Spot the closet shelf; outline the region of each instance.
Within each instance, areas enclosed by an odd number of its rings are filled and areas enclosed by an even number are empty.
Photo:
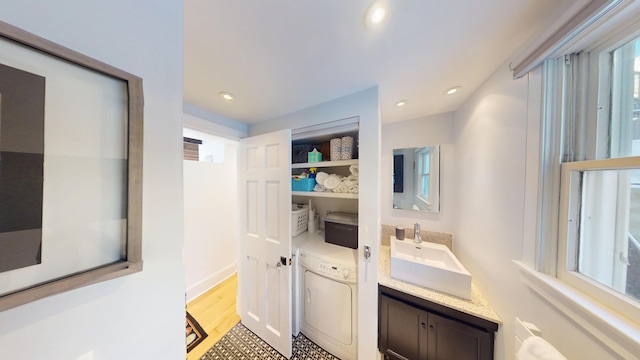
[[[353,199],[358,199],[358,194],[348,193],[344,193],[322,192],[318,192],[310,191],[312,192],[296,191],[292,191],[292,196],[318,197],[327,198]]]
[[[330,167],[349,166],[358,164],[358,159],[353,159],[351,160],[329,161],[316,162],[312,163],[296,163],[291,165],[291,169],[308,168],[313,168],[311,167],[317,168]]]

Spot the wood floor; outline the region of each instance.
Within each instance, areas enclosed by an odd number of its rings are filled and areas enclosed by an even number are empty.
[[[236,313],[237,279],[237,273],[236,273],[216,286],[187,304],[187,309],[190,313],[202,327],[208,335],[208,337],[187,354],[187,360],[197,360],[226,333],[241,320]]]

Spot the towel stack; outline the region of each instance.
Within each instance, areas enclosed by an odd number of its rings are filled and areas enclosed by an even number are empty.
[[[357,165],[352,165],[350,168],[350,175],[346,177],[336,174],[330,174],[323,172],[318,172],[316,175],[316,185],[313,190],[317,192],[351,193],[356,194],[359,192],[359,170]]]

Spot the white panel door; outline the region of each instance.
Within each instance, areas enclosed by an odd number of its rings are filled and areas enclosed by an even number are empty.
[[[291,254],[291,184],[290,170],[291,155],[290,148],[291,140],[290,129],[240,140],[238,163],[240,227],[238,270],[238,312],[244,325],[287,358],[291,356],[292,328],[292,271],[289,261]],[[281,257],[286,260],[282,264]]]

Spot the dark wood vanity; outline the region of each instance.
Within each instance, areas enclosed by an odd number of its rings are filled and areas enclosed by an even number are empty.
[[[494,358],[494,334],[498,328],[498,324],[494,322],[387,287],[379,284],[379,305],[378,348],[384,355],[385,360],[446,360],[450,359],[461,360],[489,360]]]

